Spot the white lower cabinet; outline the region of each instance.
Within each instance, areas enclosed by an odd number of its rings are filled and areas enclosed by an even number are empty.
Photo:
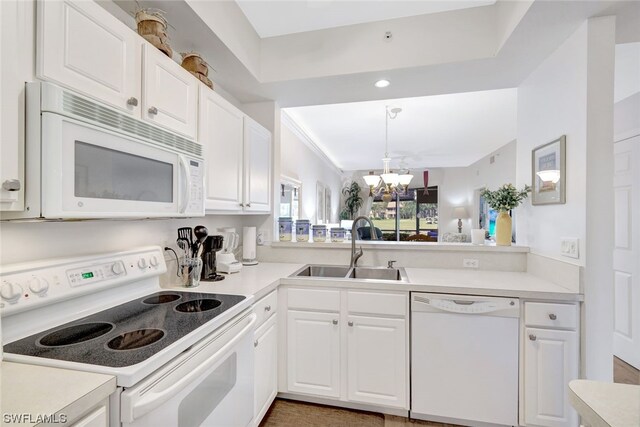
[[[268,410],[276,396],[278,387],[277,378],[278,361],[277,358],[277,315],[273,315],[261,326],[256,331],[254,335],[254,357],[255,375],[254,398],[254,425],[258,425]]]
[[[525,320],[523,353],[524,405],[524,421],[527,426],[558,427],[578,427],[578,415],[569,403],[568,382],[579,377],[579,342],[577,330],[556,329],[525,326],[528,324],[540,324],[551,319],[555,322],[565,322],[577,328],[577,305],[529,303],[525,303]],[[563,319],[563,311],[572,313]],[[545,309],[545,313],[538,312]]]
[[[288,388],[289,392],[299,392],[318,396],[340,398],[340,340],[339,317],[337,313],[312,312],[289,310],[287,314],[287,348],[288,366],[287,370]]]
[[[408,293],[316,288],[288,288],[287,292],[286,353],[286,370],[287,386],[285,391],[361,404],[408,409]],[[382,301],[390,302],[386,306]]]
[[[407,342],[406,335],[406,319],[400,319],[358,316],[348,316],[347,340],[348,344],[347,368],[348,382],[348,397],[350,401],[402,407],[406,406],[406,374],[407,370],[406,355]]]
[[[108,418],[109,408],[108,403],[109,402],[105,401],[98,406],[87,414],[71,424],[72,427],[108,427],[109,423],[109,416]]]

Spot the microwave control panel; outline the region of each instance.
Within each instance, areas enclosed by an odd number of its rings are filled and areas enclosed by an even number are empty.
[[[186,209],[186,213],[200,214],[204,214],[204,161],[200,159],[188,159],[189,170],[188,172],[190,176],[191,186],[189,190],[189,203]]]

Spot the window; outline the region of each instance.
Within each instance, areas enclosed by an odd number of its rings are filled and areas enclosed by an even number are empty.
[[[437,241],[438,231],[438,187],[428,187],[428,194],[425,193],[423,188],[415,189],[409,189],[406,194],[396,195],[396,199],[387,203],[383,202],[381,196],[374,197],[369,215],[376,228],[381,229],[384,240],[393,241],[417,240],[422,241]],[[416,234],[422,237],[416,238]]]

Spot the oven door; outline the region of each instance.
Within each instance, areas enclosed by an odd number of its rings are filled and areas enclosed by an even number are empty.
[[[252,313],[245,315],[221,332],[214,333],[161,369],[133,387],[125,390],[121,393],[120,412],[122,426],[141,427],[173,426],[188,427],[206,426],[215,427],[244,427],[251,423],[253,416],[253,391],[254,375],[252,335],[257,316]]]
[[[179,154],[132,138],[53,113],[43,112],[42,120],[42,213],[45,218],[102,218],[125,217],[161,217],[184,216],[189,205],[190,189],[192,182],[190,160]]]

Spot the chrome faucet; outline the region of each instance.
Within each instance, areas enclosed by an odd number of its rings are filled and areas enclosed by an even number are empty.
[[[356,252],[356,244],[355,244],[357,237],[357,223],[361,220],[365,220],[369,223],[371,230],[371,240],[378,240],[377,235],[376,229],[372,222],[368,217],[364,216],[359,216],[353,221],[351,233],[352,242],[351,247],[351,253],[350,268],[356,267],[358,259],[363,255],[363,251],[361,246]]]

